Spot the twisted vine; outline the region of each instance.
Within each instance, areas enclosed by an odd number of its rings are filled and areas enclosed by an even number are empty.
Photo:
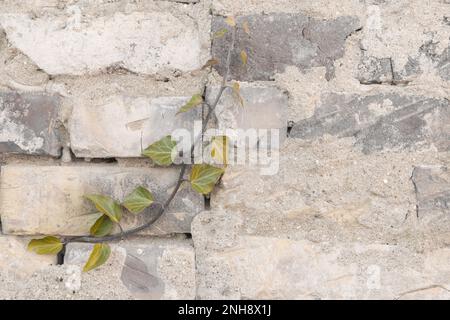
[[[90,257],[83,270],[89,271],[103,264],[109,257],[111,250],[106,242],[123,239],[149,228],[162,217],[176,196],[184,181],[190,181],[184,178],[188,168],[188,164],[182,162],[177,181],[171,193],[164,203],[158,204],[158,210],[152,214],[150,219],[143,224],[127,230],[123,229],[119,222],[122,214],[122,206],[134,213],[138,213],[153,204],[153,197],[149,191],[141,186],[132,193],[136,193],[130,208],[125,203],[121,205],[108,197],[100,195],[93,195],[87,196],[103,214],[92,228],[91,235],[75,236],[65,236],[60,239],[50,236],[44,238],[31,240],[28,246],[29,250],[33,251],[39,254],[59,254],[64,251],[67,244],[76,242],[81,243],[91,243],[95,245]],[[231,57],[235,46],[237,26],[233,18],[229,17],[225,21],[231,28],[231,41],[228,48],[225,64],[225,72],[218,92],[212,104],[206,103],[200,95],[194,95],[188,103],[181,108],[179,112],[185,112],[199,105],[207,107],[207,113],[204,119],[201,132],[194,140],[190,148],[190,154],[192,159],[197,144],[201,142],[213,114],[225,91],[229,87],[228,82],[230,74]],[[196,191],[205,194],[210,192],[223,173],[223,169],[213,167],[208,165],[200,169],[194,165],[191,171],[191,179],[195,169],[197,174],[201,174],[201,170],[214,170],[215,180],[207,182],[212,185],[200,190],[196,189],[191,180],[192,185]],[[169,135],[167,140],[162,139],[153,145],[160,144],[154,148],[164,147],[175,147]],[[236,82],[232,88],[239,98],[242,105],[242,99],[239,94],[239,86]],[[204,67],[209,67],[219,62],[211,58]],[[115,222],[119,227],[120,231],[110,235]],[[222,29],[215,33],[222,37],[229,29]],[[95,226],[105,229],[98,234],[92,231]],[[243,50],[241,57],[244,65],[246,64],[247,56]],[[166,160],[163,165],[169,165],[173,160]],[[247,33],[248,26],[244,24],[244,29]]]

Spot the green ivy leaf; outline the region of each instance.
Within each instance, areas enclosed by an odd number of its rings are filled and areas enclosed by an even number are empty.
[[[222,29],[221,29],[217,31],[213,34],[213,39],[218,39],[223,37],[228,31],[228,29],[224,28]]]
[[[235,27],[236,26],[236,22],[234,18],[235,17],[229,16],[225,19],[225,23],[232,27]]]
[[[247,21],[244,21],[243,24],[243,28],[244,32],[248,35],[250,35],[250,30],[249,25]]]
[[[238,82],[234,82],[233,85],[232,89],[233,91],[233,96],[238,100],[241,107],[244,107],[244,101],[240,93],[240,84]]]
[[[90,233],[92,236],[99,237],[103,237],[109,235],[113,229],[114,225],[114,224],[111,220],[107,215],[102,215],[94,224],[90,229]]]
[[[100,212],[108,216],[113,222],[118,223],[120,220],[122,216],[122,209],[119,203],[117,202],[113,199],[107,196],[101,195],[87,195],[86,198],[90,200]]]
[[[183,106],[182,106],[176,114],[178,115],[178,114],[186,112],[190,110],[203,103],[203,98],[201,94],[196,94],[191,97],[191,99]]]
[[[246,66],[248,62],[248,55],[246,51],[244,50],[242,50],[240,54],[241,59],[243,66]]]
[[[190,181],[192,186],[194,190],[202,194],[209,194],[213,189],[215,185],[224,172],[222,168],[215,167],[207,164],[197,164],[193,166],[190,177]]]
[[[62,243],[58,238],[52,236],[48,236],[41,239],[34,239],[29,242],[28,246],[28,250],[32,251],[38,254],[43,255],[49,254],[54,255],[58,254],[63,248],[63,244]]]
[[[133,213],[136,214],[141,212],[152,204],[154,201],[153,195],[144,187],[140,186],[134,190],[131,194],[126,197],[123,203],[123,206]]]
[[[212,138],[211,147],[211,157],[216,160],[218,164],[222,164],[226,165],[228,163],[229,145],[229,140],[227,136],[216,136]]]
[[[173,163],[172,158],[172,154],[177,144],[176,142],[172,140],[171,136],[167,136],[154,143],[144,150],[143,155],[148,157],[152,159],[157,165],[164,166],[168,166]]]
[[[105,263],[108,259],[111,253],[111,250],[108,244],[103,243],[99,243],[94,245],[94,247],[87,262],[86,263],[83,269],[83,272],[87,272],[96,268],[100,266]]]

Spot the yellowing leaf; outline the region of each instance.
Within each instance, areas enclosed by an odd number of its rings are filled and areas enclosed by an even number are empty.
[[[113,229],[114,224],[111,220],[107,215],[102,215],[94,224],[90,229],[90,233],[92,236],[99,237],[103,237],[109,235]]]
[[[186,112],[203,103],[203,99],[202,95],[198,94],[194,94],[196,95],[193,95],[187,104],[181,107],[177,113],[177,114]]]
[[[227,24],[232,27],[235,27],[236,26],[236,22],[234,18],[235,17],[230,16],[225,19],[226,24]]]
[[[171,136],[167,136],[149,146],[148,148],[143,151],[143,155],[148,157],[152,159],[157,165],[164,166],[170,166],[173,162],[172,154],[176,151],[176,147],[177,143],[172,140]]]
[[[100,212],[106,215],[114,222],[118,223],[120,220],[122,216],[122,209],[119,203],[118,203],[113,199],[107,196],[101,195],[87,195],[86,198],[90,200]]]
[[[109,257],[111,253],[111,250],[108,244],[103,243],[99,243],[94,245],[94,247],[87,262],[86,263],[83,269],[83,272],[87,272],[96,268],[100,266],[106,262]]]
[[[244,21],[243,24],[243,28],[244,32],[248,35],[250,35],[250,31],[249,26],[247,21]]]
[[[54,255],[58,254],[63,248],[63,244],[62,243],[58,238],[52,236],[48,236],[41,239],[34,239],[29,242],[28,246],[28,250],[29,250],[41,255],[49,254]]]
[[[239,101],[239,103],[241,106],[242,107],[244,106],[244,102],[242,97],[240,93],[240,84],[237,82],[236,81],[233,85],[232,90],[233,88],[233,94],[235,98]]]
[[[219,168],[206,164],[197,164],[192,167],[190,178],[191,184],[194,190],[202,194],[209,194],[213,189],[215,185],[224,172],[223,168]]]
[[[221,38],[227,34],[228,30],[229,29],[224,28],[222,29],[221,29],[217,31],[213,34],[213,39],[217,39]]]
[[[213,59],[208,60],[204,66],[203,65],[202,70],[215,65],[219,64],[219,61],[218,60],[213,58]]]
[[[126,197],[122,205],[131,212],[136,214],[141,212],[148,207],[155,201],[151,193],[144,187],[140,186],[135,189],[131,194]]]
[[[241,59],[243,66],[246,66],[248,61],[248,56],[245,50],[242,50],[240,54]]]
[[[213,137],[211,144],[211,154],[212,158],[216,160],[218,164],[225,164],[225,166],[228,162],[229,144],[228,137],[226,136],[215,136],[217,137]]]

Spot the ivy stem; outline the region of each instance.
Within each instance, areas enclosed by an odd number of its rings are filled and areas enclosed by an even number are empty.
[[[99,243],[123,239],[142,231],[152,226],[164,213],[175,197],[182,185],[187,180],[184,178],[188,165],[183,163],[180,168],[180,171],[176,185],[165,203],[161,205],[156,213],[146,223],[128,230],[123,230],[119,224],[120,233],[113,234],[108,236],[101,237],[85,236],[72,236],[63,238],[62,241],[64,245],[74,242],[85,243]],[[231,43],[228,49],[226,64],[226,71],[224,77],[223,77],[221,86],[214,102],[209,108],[202,127],[202,131],[196,138],[194,142],[191,146],[191,154],[193,154],[196,145],[202,138],[207,128],[207,126],[223,94],[227,87],[227,84],[230,73],[231,58],[234,47],[236,36],[236,27],[234,27],[232,31],[232,36]]]

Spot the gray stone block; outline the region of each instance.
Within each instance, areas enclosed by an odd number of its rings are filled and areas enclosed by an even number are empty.
[[[194,299],[196,290],[195,275],[195,255],[191,240],[163,239],[133,239],[110,245],[112,249],[112,255],[122,255],[125,259],[111,259],[113,264],[122,264],[121,268],[120,279],[112,279],[112,281],[120,280],[134,298],[139,299],[157,300],[162,299]],[[64,264],[82,267],[87,260],[93,245],[87,244],[72,243],[67,246]],[[107,264],[101,267],[101,273],[111,273],[111,277],[119,277],[112,270],[117,269],[115,265],[109,266]]]
[[[271,80],[275,73],[283,72],[286,66],[296,66],[303,70],[318,66],[327,66],[327,78],[331,79],[334,75],[334,61],[344,55],[346,38],[361,27],[358,18],[347,16],[338,18],[334,20],[317,20],[302,14],[275,13],[267,15],[253,15],[237,17],[236,21],[240,27],[245,20],[249,24],[250,35],[246,34],[242,28],[238,29],[236,42],[231,61],[231,75],[233,79],[249,81],[262,80]],[[231,39],[231,31],[225,37],[214,40],[213,45],[213,56],[223,62],[215,67],[223,76],[227,52]],[[223,17],[215,16],[212,23],[213,33],[226,27]],[[243,67],[240,58],[240,53],[244,48],[247,52],[249,57],[247,66]]]
[[[422,223],[426,224],[436,232],[450,232],[450,173],[447,167],[439,166],[420,166],[414,168],[412,179],[415,189],[417,201],[417,214],[419,219]]]
[[[450,151],[450,129],[448,125],[448,120],[450,116],[450,100],[419,96],[410,96],[395,94],[380,94],[368,96],[337,94],[332,93],[323,96],[321,105],[315,111],[314,116],[296,123],[290,133],[290,137],[306,139],[316,139],[327,134],[339,137],[355,137],[357,146],[361,147],[364,153],[369,153],[386,149],[411,149],[423,146],[429,147],[432,143],[439,151]]]
[[[56,95],[51,95],[30,93],[0,92],[0,153],[12,153],[40,155],[60,156],[62,147],[61,134],[58,122],[58,114],[60,106],[60,97]]]
[[[450,48],[449,46],[439,57],[439,62],[438,60],[437,66],[438,72],[443,79],[446,80],[450,81]]]
[[[376,84],[389,83],[393,81],[393,76],[392,63],[391,59],[387,58],[380,59],[373,57],[363,57],[361,62],[357,69],[359,73],[358,78],[362,84]]]

